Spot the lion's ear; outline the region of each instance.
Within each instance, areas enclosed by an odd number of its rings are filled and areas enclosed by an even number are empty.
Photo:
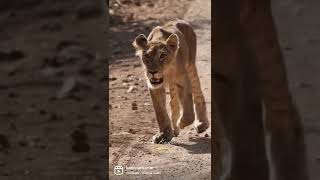
[[[166,44],[171,50],[176,51],[179,47],[179,39],[177,35],[176,34],[172,34],[167,38],[166,43]]]
[[[137,36],[132,44],[135,48],[137,50],[142,50],[146,49],[147,45],[147,39],[145,35],[141,34]]]

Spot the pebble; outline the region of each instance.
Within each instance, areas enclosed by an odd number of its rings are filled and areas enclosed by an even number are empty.
[[[128,132],[132,134],[136,134],[136,132],[132,129],[130,128]]]
[[[135,89],[137,88],[134,86],[130,86],[128,90],[127,89],[127,93],[130,93]]]
[[[132,110],[137,110],[138,108],[136,103],[134,101],[132,104]]]
[[[109,81],[114,81],[118,79],[115,77],[109,77]]]

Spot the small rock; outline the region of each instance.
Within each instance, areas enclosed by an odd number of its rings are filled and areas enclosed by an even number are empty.
[[[132,110],[137,110],[139,108],[135,106],[134,107],[133,105]]]
[[[132,110],[137,110],[138,108],[136,103],[134,101],[132,104]]]
[[[109,81],[114,81],[118,79],[115,77],[109,77]]]
[[[134,86],[130,86],[128,90],[127,89],[127,93],[130,93],[135,89],[137,88]]]
[[[132,134],[136,134],[136,132],[132,129],[130,128],[128,132]]]

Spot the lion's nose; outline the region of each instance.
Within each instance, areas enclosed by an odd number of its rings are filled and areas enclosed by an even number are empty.
[[[157,71],[148,71],[149,73],[153,75],[159,72]]]

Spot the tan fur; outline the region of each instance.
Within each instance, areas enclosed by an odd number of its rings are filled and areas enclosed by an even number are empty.
[[[192,28],[187,22],[180,20],[173,20],[162,26],[158,26],[153,29],[147,38],[141,34],[134,40],[133,45],[136,49],[136,53],[140,58],[145,69],[145,73],[157,120],[160,132],[154,136],[154,143],[160,143],[166,141],[170,141],[173,135],[177,136],[180,130],[194,122],[195,118],[194,108],[200,123],[197,126],[197,131],[200,133],[205,131],[209,126],[207,115],[206,103],[202,92],[198,75],[195,63],[196,51],[196,36]],[[169,86],[170,95],[171,121],[166,109],[166,102],[165,87]],[[152,84],[152,79],[156,80],[155,84]],[[164,83],[157,84],[161,79]],[[163,54],[165,58],[161,58]]]

